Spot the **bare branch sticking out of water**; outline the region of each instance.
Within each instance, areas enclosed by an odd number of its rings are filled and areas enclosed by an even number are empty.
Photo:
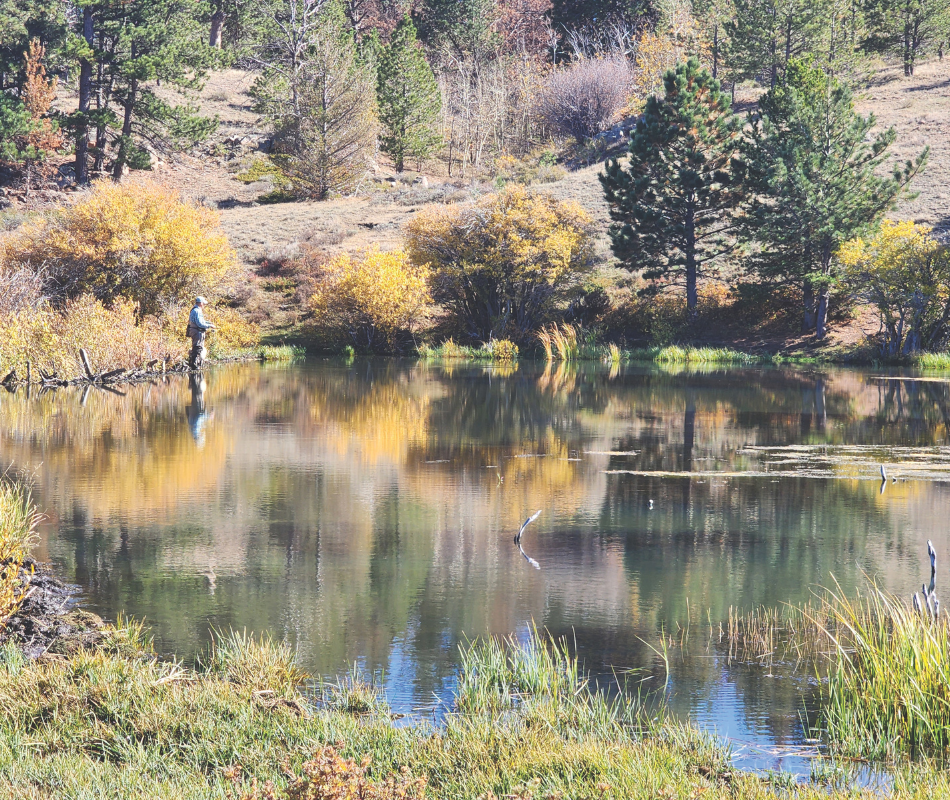
[[[543,511],[539,509],[535,514],[525,520],[519,531],[514,538],[514,542],[518,544],[519,550],[524,557],[533,568],[541,570],[538,562],[533,559],[526,554],[521,544],[522,535],[529,524],[537,519]]]

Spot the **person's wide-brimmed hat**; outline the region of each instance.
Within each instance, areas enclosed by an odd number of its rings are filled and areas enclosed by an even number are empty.
[[[195,300],[195,305],[207,304],[207,299],[202,296],[197,296]]]

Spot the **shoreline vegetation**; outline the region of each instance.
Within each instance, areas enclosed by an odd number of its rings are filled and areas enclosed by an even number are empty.
[[[479,640],[464,646],[454,696],[439,720],[397,722],[376,679],[357,670],[336,680],[314,679],[297,668],[291,648],[264,636],[217,632],[212,646],[194,665],[157,657],[145,625],[120,619],[113,626],[57,600],[58,615],[70,617],[70,632],[49,639],[42,648],[24,649],[23,603],[36,569],[28,557],[39,517],[25,486],[5,477],[0,484],[0,543],[3,614],[9,623],[0,639],[0,791],[7,797],[228,798],[232,800],[420,800],[424,798],[592,798],[771,798],[786,790],[801,798],[855,797],[851,764],[888,758],[894,798],[928,798],[950,792],[950,774],[925,758],[945,751],[950,625],[928,621],[872,587],[867,596],[850,602],[831,593],[809,606],[735,616],[720,633],[736,651],[797,660],[801,666],[824,664],[829,676],[824,716],[831,757],[814,759],[810,778],[797,780],[786,773],[751,774],[734,767],[728,743],[675,720],[637,695],[606,693],[592,686],[566,644],[532,630],[527,637]],[[898,761],[910,753],[925,757],[917,762]]]

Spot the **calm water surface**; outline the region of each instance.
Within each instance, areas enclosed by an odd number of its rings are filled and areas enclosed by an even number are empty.
[[[793,748],[804,745],[803,717],[816,701],[814,681],[752,664],[730,664],[714,630],[735,610],[803,601],[835,578],[847,590],[864,585],[868,574],[893,591],[909,592],[925,578],[927,538],[950,556],[950,383],[891,374],[806,368],[674,370],[642,366],[554,368],[529,363],[511,368],[360,361],[282,366],[245,365],[215,369],[202,385],[182,378],[108,391],[0,394],[0,458],[36,475],[36,497],[48,516],[39,555],[84,589],[88,607],[110,619],[122,614],[148,620],[161,651],[187,658],[206,647],[211,627],[266,631],[293,644],[310,673],[338,674],[352,664],[383,673],[391,702],[401,711],[450,699],[461,641],[484,634],[525,634],[532,622],[574,642],[586,667],[607,682],[629,670],[644,670],[645,684],[662,692],[667,670],[656,652],[664,632],[678,638],[689,623],[688,645],[671,649],[666,695],[677,713],[733,739],[755,767],[801,767]],[[521,521],[540,508],[543,514],[525,533],[524,549],[541,567],[535,570],[511,541]],[[900,479],[880,491],[879,463]]]

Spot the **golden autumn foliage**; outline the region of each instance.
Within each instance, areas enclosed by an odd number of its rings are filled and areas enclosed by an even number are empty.
[[[91,354],[95,368],[137,367],[152,359],[163,358],[168,355],[175,359],[185,356],[184,330],[171,331],[153,316],[139,318],[137,306],[128,300],[117,300],[110,309],[91,296],[85,295],[65,302],[61,308],[42,307],[38,309],[24,308],[0,315],[0,368],[5,373],[14,368],[23,378],[27,360],[35,367],[68,378],[84,374],[78,355],[78,348],[83,347]]]
[[[0,268],[13,270],[25,268],[42,274],[47,291],[56,301],[90,294],[109,305],[120,297],[138,304],[142,314],[155,314],[198,293],[209,293],[235,263],[234,253],[221,229],[217,212],[185,201],[174,191],[151,182],[123,184],[104,182],[96,184],[91,193],[76,204],[23,227],[6,241],[0,253]]]
[[[411,331],[430,300],[427,284],[427,267],[411,262],[403,251],[383,252],[374,248],[358,258],[343,254],[322,267],[315,276],[315,289],[309,300],[316,327],[324,332],[362,347],[387,350],[399,349],[401,341]]]
[[[532,193],[517,185],[486,197],[473,205],[459,205],[420,213],[407,225],[407,250],[412,263],[428,266],[432,271],[430,282],[434,299],[454,313],[466,336],[483,340],[507,338],[522,342],[533,329],[544,322],[554,302],[590,268],[593,252],[590,218],[578,203],[561,201],[542,193]]]
[[[664,89],[664,76],[667,71],[675,68],[678,63],[694,55],[704,66],[709,60],[710,48],[702,27],[685,3],[671,3],[666,8],[661,21],[654,32],[648,29],[638,39],[635,58],[634,90],[629,109],[630,113],[640,113],[649,95],[662,95]]]
[[[846,283],[856,297],[876,307],[880,315],[883,330],[882,355],[899,357],[922,350],[943,349],[950,340],[950,249],[933,238],[931,228],[908,221],[899,222],[884,220],[879,232],[874,237],[854,239],[843,244],[837,254],[838,261],[844,267]]]

